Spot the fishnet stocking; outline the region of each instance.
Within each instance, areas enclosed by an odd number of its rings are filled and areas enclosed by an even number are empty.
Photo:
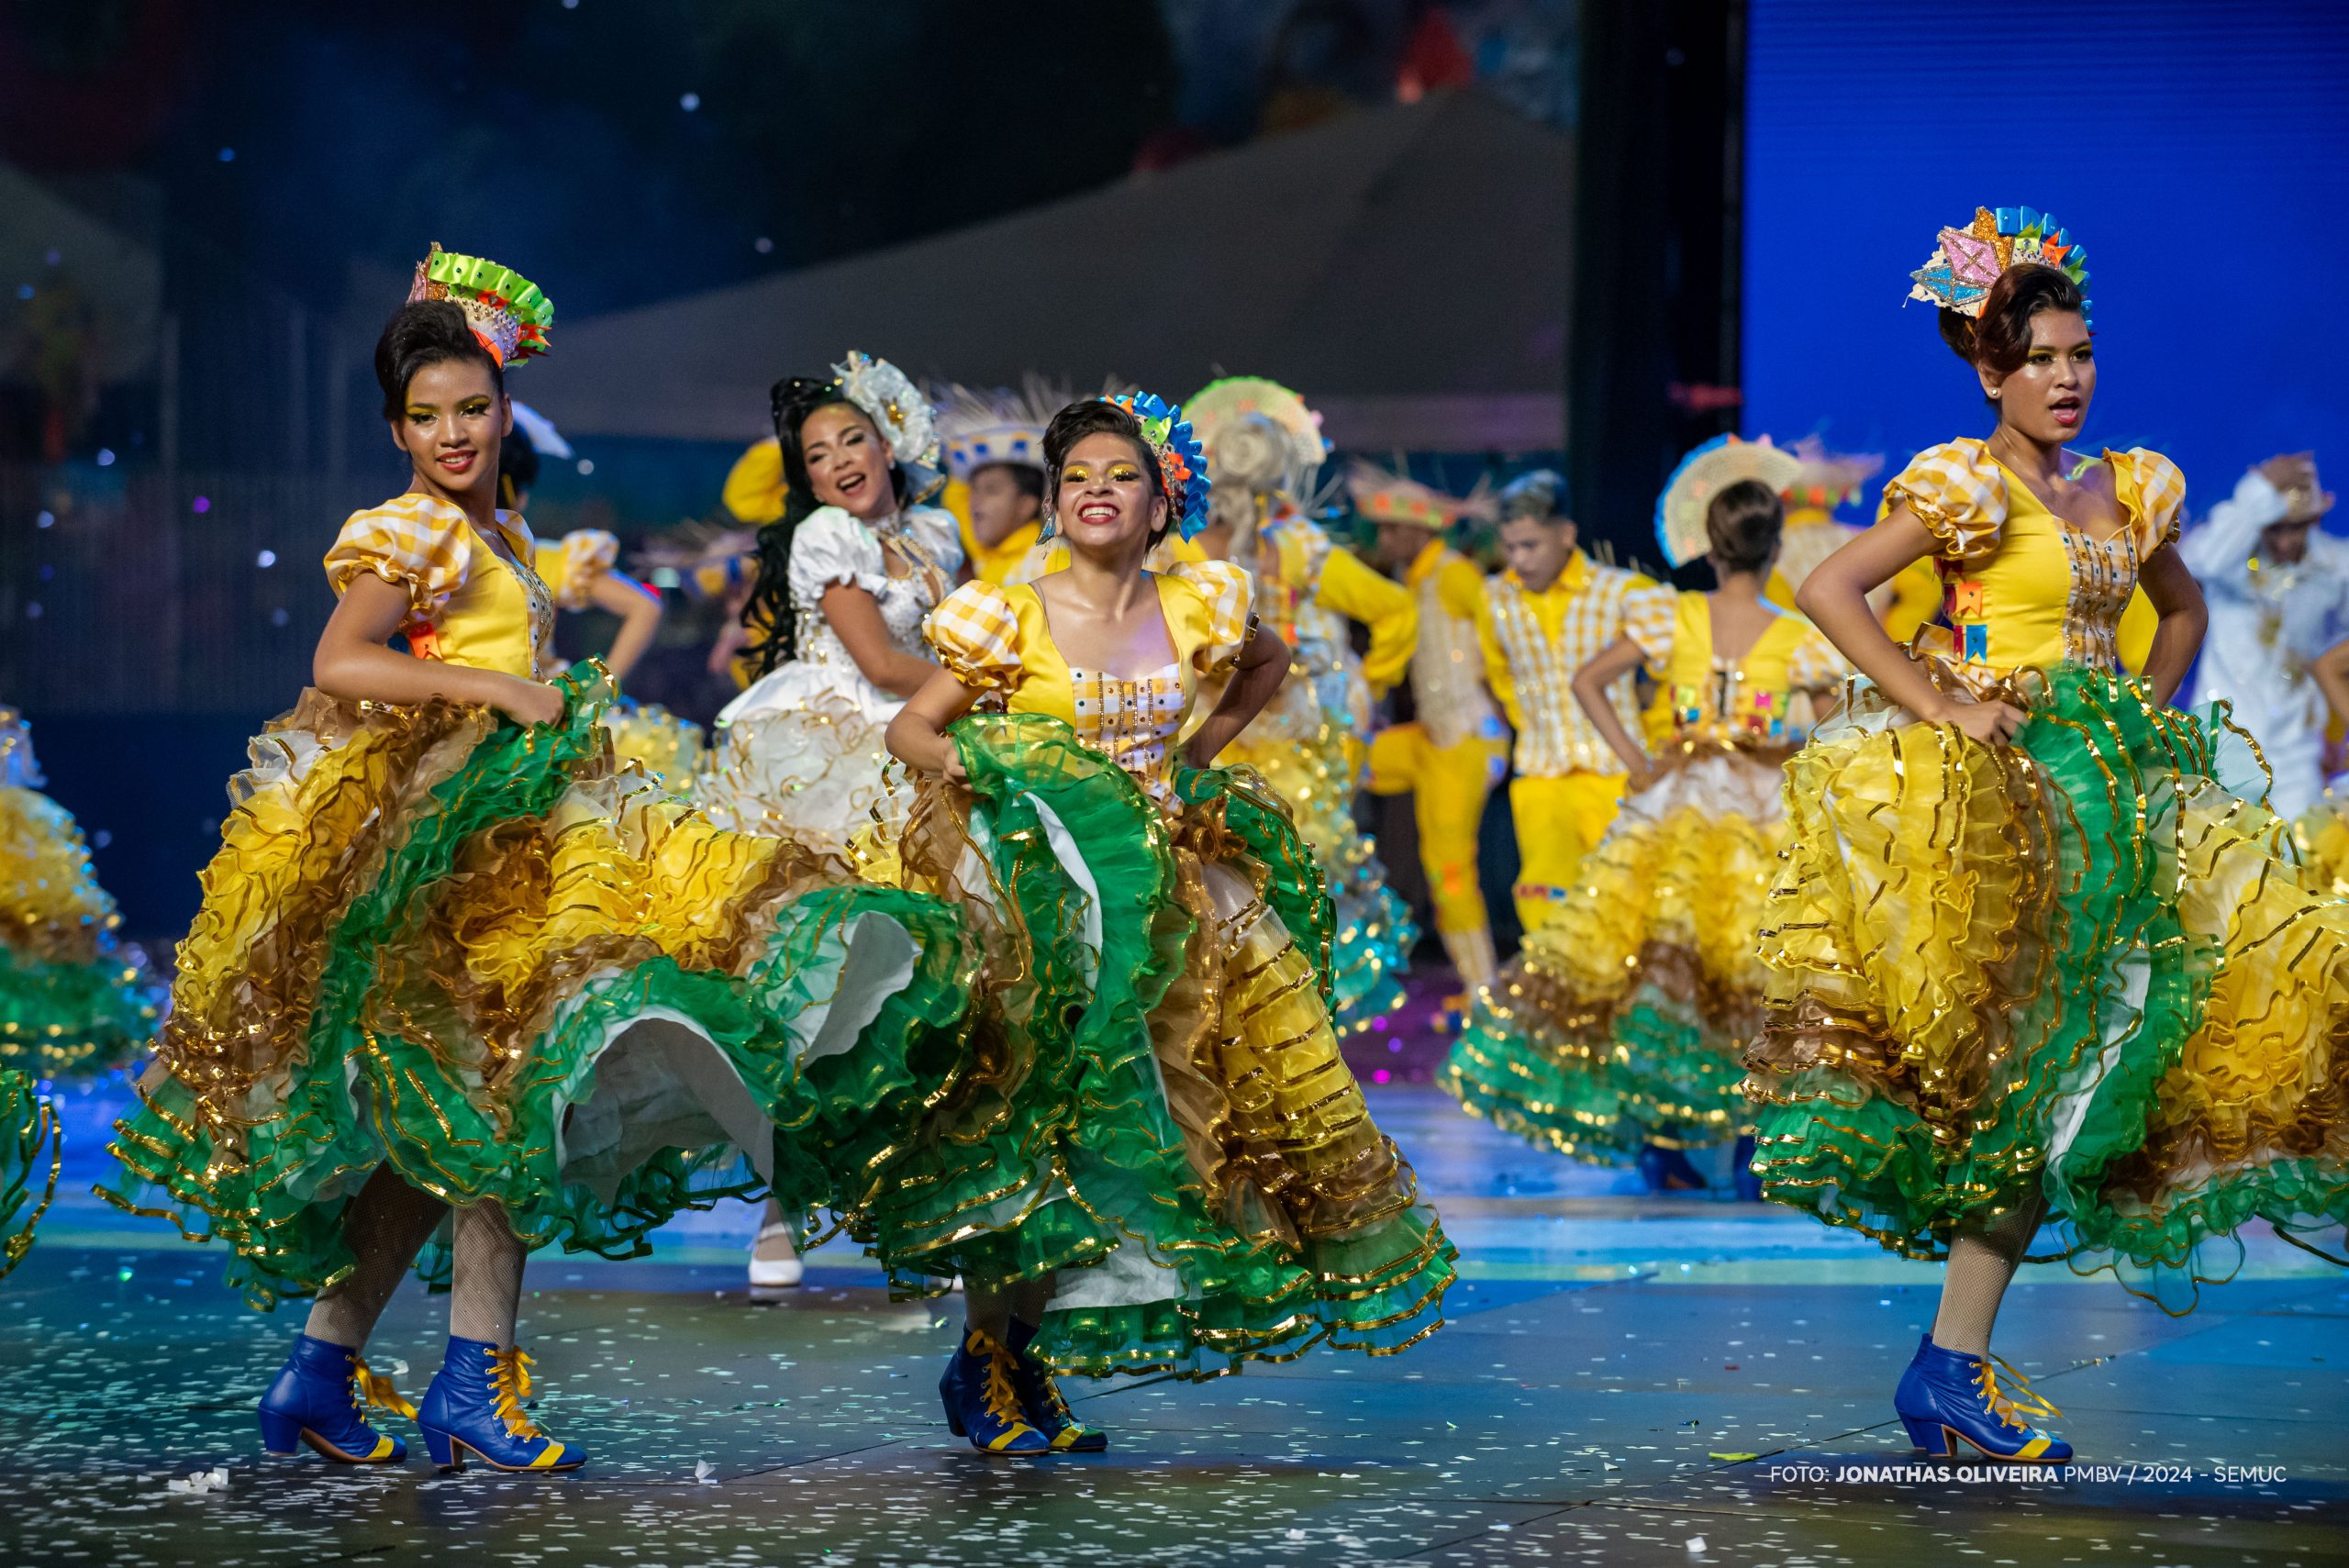
[[[315,1299],[305,1330],[310,1337],[353,1350],[362,1348],[391,1296],[447,1211],[440,1200],[405,1181],[389,1164],[379,1165],[344,1212],[342,1236],[358,1261],[352,1273]]]
[[[1979,1356],[1987,1355],[1992,1330],[2002,1298],[2046,1209],[2043,1196],[2038,1195],[2008,1212],[1987,1228],[1961,1231],[1952,1241],[1932,1339],[1942,1349]]]
[[[491,1343],[502,1350],[513,1347],[527,1249],[515,1235],[504,1208],[493,1200],[455,1210],[450,1328],[451,1336]]]

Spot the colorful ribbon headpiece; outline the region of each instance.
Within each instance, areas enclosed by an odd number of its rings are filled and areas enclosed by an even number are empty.
[[[1804,466],[1797,455],[1775,446],[1766,436],[1749,442],[1731,434],[1710,439],[1687,453],[1673,473],[1659,497],[1655,516],[1655,533],[1669,565],[1677,568],[1710,551],[1707,516],[1712,499],[1730,484],[1751,479],[1765,484],[1774,495],[1782,495],[1798,479]]]
[[[2061,270],[2084,290],[2083,318],[2090,318],[2085,293],[2088,283],[2085,247],[2076,242],[2050,217],[2028,206],[1978,209],[1970,226],[1942,228],[1937,248],[1923,266],[1913,272],[1909,298],[1932,303],[1978,318],[1988,290],[2009,267],[2035,262]]]
[[[1102,399],[1128,411],[1139,421],[1142,436],[1157,459],[1172,525],[1183,539],[1190,540],[1207,526],[1210,486],[1205,452],[1179,406],[1171,405],[1152,394],[1139,392],[1111,395]]]
[[[554,308],[537,285],[507,268],[488,260],[443,250],[436,241],[426,260],[417,263],[408,302],[446,301],[461,307],[476,338],[504,369],[548,352],[548,334]]]

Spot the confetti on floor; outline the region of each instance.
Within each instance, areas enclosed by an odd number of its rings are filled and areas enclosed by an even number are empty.
[[[818,1251],[804,1288],[772,1308],[747,1305],[740,1260],[758,1217],[741,1207],[686,1218],[637,1263],[541,1255],[531,1262],[523,1330],[541,1379],[537,1418],[594,1459],[574,1476],[436,1475],[417,1447],[403,1467],[361,1469],[261,1456],[251,1409],[301,1319],[251,1315],[219,1287],[221,1255],[67,1193],[28,1261],[0,1287],[0,1563],[261,1565],[350,1560],[655,1568],[720,1562],[929,1564],[1732,1563],[2322,1564],[2349,1558],[2349,1278],[2271,1238],[2254,1238],[2244,1273],[2183,1319],[2055,1266],[2027,1269],[2000,1318],[1999,1351],[2035,1377],[2088,1468],[2063,1477],[1921,1471],[1891,1418],[1889,1391],[1931,1314],[1937,1274],[1784,1210],[1699,1197],[1648,1198],[1622,1173],[1577,1167],[1496,1133],[1423,1085],[1374,1088],[1377,1117],[1410,1153],[1464,1256],[1445,1330],[1401,1358],[1326,1354],[1200,1385],[1135,1378],[1065,1385],[1086,1419],[1111,1431],[1108,1454],[1019,1462],[981,1457],[945,1433],[934,1395],[960,1300],[893,1304],[852,1250]],[[438,1362],[445,1307],[411,1286],[393,1305],[369,1358],[416,1397]],[[86,1194],[114,1090],[73,1098],[73,1190]]]

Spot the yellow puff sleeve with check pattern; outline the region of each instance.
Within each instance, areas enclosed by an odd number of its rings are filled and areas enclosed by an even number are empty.
[[[924,632],[942,668],[965,685],[976,690],[1008,692],[1018,683],[1022,665],[1020,624],[1004,589],[991,583],[974,580],[957,588],[930,614]]]
[[[535,567],[562,610],[577,611],[590,607],[596,584],[615,569],[618,552],[618,537],[605,530],[584,529],[568,532],[558,540],[540,540],[536,548]]]

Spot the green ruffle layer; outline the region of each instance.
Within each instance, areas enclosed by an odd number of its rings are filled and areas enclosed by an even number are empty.
[[[2015,998],[2009,1031],[2015,1047],[1961,1147],[1941,1146],[1914,1107],[1826,1066],[1774,1084],[1795,1102],[1758,1106],[1759,1170],[1767,1195],[1874,1235],[1888,1248],[1922,1258],[1943,1256],[1954,1231],[2042,1195],[2076,1270],[2112,1269],[2128,1287],[2177,1311],[2191,1307],[2196,1284],[2228,1278],[2242,1255],[2232,1233],[2254,1218],[2269,1218],[2285,1234],[2349,1226],[2349,1173],[2338,1158],[2288,1159],[2184,1177],[2154,1205],[2108,1200],[2109,1179],[2142,1150],[2163,1109],[2161,1084],[2203,1024],[2220,944],[2183,929],[2179,917],[2180,796],[2217,776],[2223,711],[2196,717],[2151,704],[2135,684],[2074,665],[2057,669],[2014,739],[2054,805],[2041,815],[2052,840],[2015,851],[2047,854],[2058,878],[2041,930],[2019,934],[2044,952],[2038,985]],[[2057,1138],[2057,1118],[2077,1118],[2066,1143]]]
[[[1519,1033],[1480,999],[1447,1058],[1438,1083],[1470,1112],[1540,1146],[1596,1165],[1631,1166],[1647,1146],[1699,1147],[1727,1141],[1741,1129],[1748,1114],[1741,1089],[1743,1073],[1734,1057],[1707,1037],[1692,1003],[1643,986],[1612,1020],[1612,1052],[1591,1059],[1570,1053],[1564,1046]]]
[[[494,730],[406,826],[374,883],[351,901],[332,932],[303,1059],[292,1064],[280,1114],[243,1134],[239,1157],[214,1166],[217,1140],[196,1124],[194,1097],[174,1079],[151,1088],[148,1104],[119,1127],[115,1151],[127,1166],[117,1203],[174,1218],[190,1236],[228,1240],[239,1252],[228,1278],[257,1307],[315,1292],[343,1277],[354,1262],[341,1237],[342,1208],[366,1175],[387,1160],[411,1183],[461,1204],[496,1199],[527,1241],[617,1256],[641,1255],[647,1234],[679,1210],[762,1190],[746,1157],[730,1145],[660,1150],[600,1193],[564,1180],[554,1151],[568,1110],[593,1095],[598,1051],[620,1023],[663,1008],[695,1019],[775,1127],[774,1189],[788,1208],[838,1207],[885,1251],[899,1240],[910,1203],[896,1195],[894,1218],[867,1210],[881,1193],[919,1187],[928,1210],[964,1204],[1002,1173],[979,1166],[927,1120],[955,1079],[971,977],[956,914],[940,901],[885,887],[833,886],[775,908],[763,950],[740,974],[690,971],[662,956],[585,984],[493,1093],[472,1073],[453,1073],[400,1026],[411,1018],[446,1039],[463,1032],[448,1004],[407,961],[467,847],[502,825],[544,817],[604,745],[589,676],[575,676],[562,725]],[[889,996],[852,1049],[796,1064],[789,1044],[792,1022],[830,996],[853,922],[874,917],[902,924],[919,949],[911,983]]]
[[[155,992],[132,966],[103,958],[91,963],[43,962],[0,945],[0,1067],[27,1073],[37,1078],[95,1077],[128,1062],[151,1040],[160,1015]]]
[[[61,1162],[62,1131],[53,1106],[39,1093],[33,1079],[22,1072],[0,1068],[0,1277],[6,1277],[32,1248],[36,1224],[52,1198]]]
[[[952,731],[979,807],[974,829],[1029,934],[1038,995],[1028,1026],[1035,1037],[1037,1071],[1025,1090],[1055,1129],[1067,1193],[1056,1205],[1091,1218],[1101,1252],[1137,1251],[1167,1274],[1163,1299],[1144,1304],[1055,1309],[1047,1313],[1035,1349],[1061,1371],[1091,1375],[1168,1371],[1189,1377],[1218,1375],[1251,1359],[1286,1360],[1323,1342],[1380,1353],[1401,1348],[1435,1328],[1453,1252],[1423,1206],[1340,1238],[1287,1250],[1245,1237],[1217,1215],[1169,1107],[1152,1050],[1151,1018],[1181,972],[1194,921],[1175,896],[1178,869],[1163,815],[1124,771],[1048,715],[973,714]],[[1330,913],[1311,856],[1280,806],[1244,780],[1219,771],[1182,771],[1176,792],[1191,806],[1221,800],[1226,827],[1270,873],[1264,895],[1308,954],[1329,953]],[[1055,825],[1079,848],[1093,890],[1082,887],[1052,844]],[[1098,952],[1086,951],[1087,904],[1097,905]],[[1327,962],[1316,965],[1328,994]]]

